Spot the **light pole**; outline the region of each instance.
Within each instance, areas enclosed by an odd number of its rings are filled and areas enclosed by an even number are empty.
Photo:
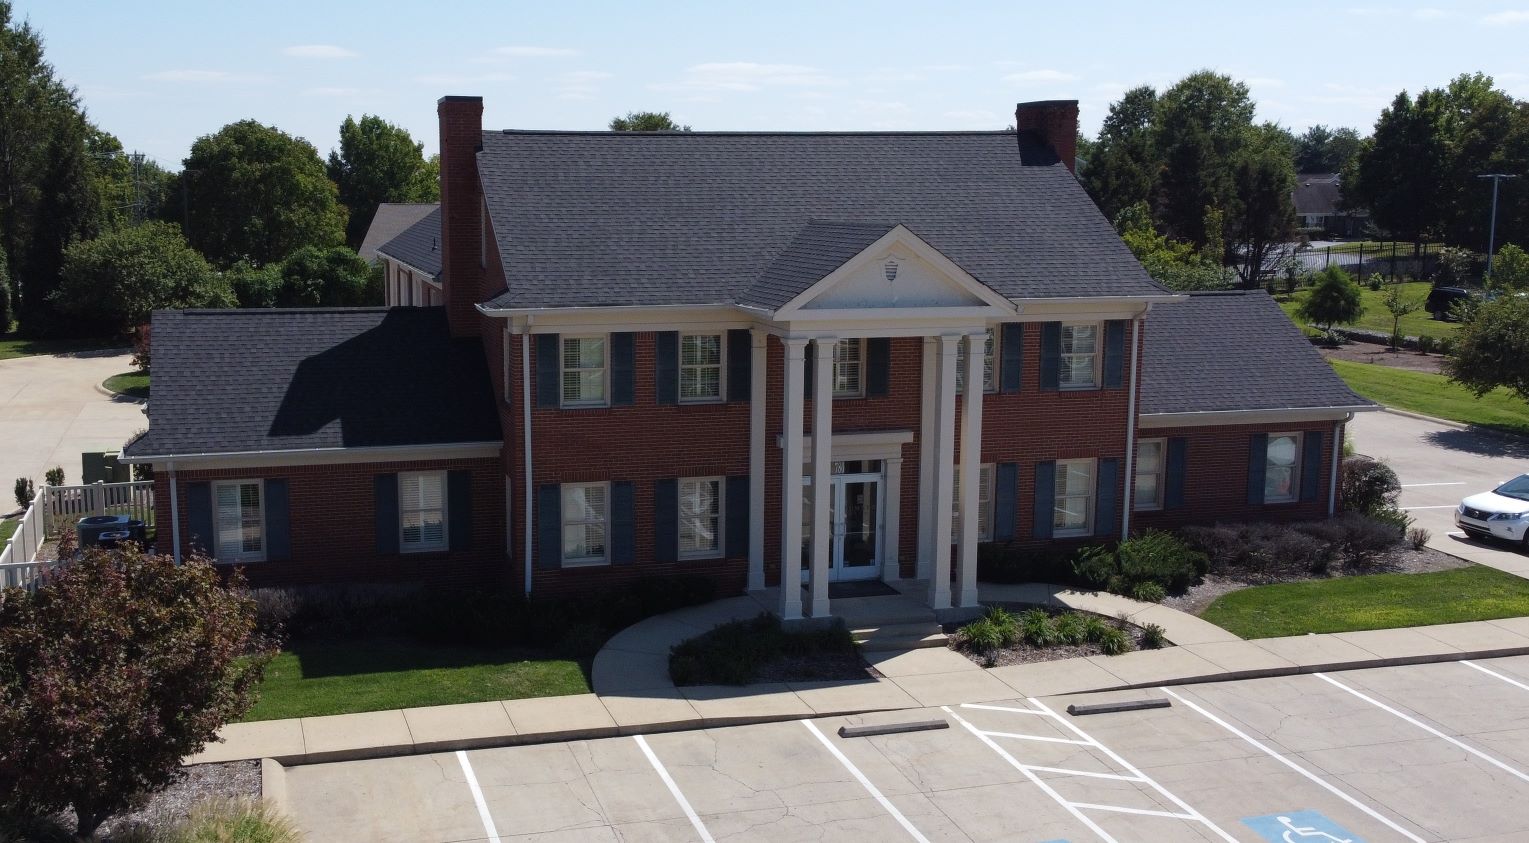
[[[1501,180],[1516,178],[1517,174],[1491,173],[1478,175],[1477,178],[1491,179],[1493,185],[1492,202],[1489,229],[1489,246],[1487,256],[1486,276],[1490,280],[1495,249],[1495,228],[1497,213],[1498,190]]]

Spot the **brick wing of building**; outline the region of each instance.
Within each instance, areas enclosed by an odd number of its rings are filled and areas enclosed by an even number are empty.
[[[1153,283],[1073,177],[1077,107],[1071,100],[1020,104],[1016,132],[848,133],[644,133],[483,131],[479,97],[439,100],[442,206],[377,250],[388,272],[387,309],[157,312],[150,429],[128,445],[128,460],[154,464],[160,541],[181,555],[198,546],[262,584],[419,579],[556,594],[608,588],[649,573],[703,572],[731,592],[779,585],[784,618],[827,616],[831,581],[923,579],[932,608],[956,612],[976,606],[978,544],[994,541],[1038,548],[1114,540],[1143,528],[1232,519],[1280,520],[1328,516],[1337,508],[1335,456],[1351,413],[1375,408],[1349,391],[1264,292],[1180,295]]]

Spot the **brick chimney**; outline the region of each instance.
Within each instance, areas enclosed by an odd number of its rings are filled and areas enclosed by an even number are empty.
[[[445,305],[452,335],[457,337],[476,336],[479,330],[479,315],[475,308],[481,294],[483,269],[481,263],[483,201],[476,156],[482,145],[482,98],[474,96],[444,96],[438,100],[442,231],[441,242]]]
[[[1077,149],[1078,113],[1078,100],[1047,100],[1016,104],[1016,130],[1023,132],[1028,130],[1034,132],[1052,148],[1069,171],[1075,171]]]

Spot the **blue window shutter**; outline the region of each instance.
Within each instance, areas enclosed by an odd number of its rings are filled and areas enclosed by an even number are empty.
[[[636,563],[635,542],[634,484],[629,481],[618,481],[611,484],[611,537],[610,544],[612,565],[626,565]]]
[[[612,406],[629,406],[635,403],[635,334],[631,332],[617,332],[610,335],[610,353],[611,401]]]
[[[1099,537],[1107,537],[1115,535],[1118,530],[1117,518],[1118,512],[1118,487],[1120,459],[1116,458],[1102,458],[1097,461],[1096,484],[1096,502],[1094,524],[1094,536]]]
[[[751,332],[747,329],[732,329],[727,332],[727,401],[747,401],[751,399],[752,339]]]
[[[558,407],[561,399],[560,380],[560,336],[556,334],[540,334],[535,337],[536,386],[536,404],[542,407]]]
[[[1054,494],[1056,464],[1053,460],[1036,463],[1035,470],[1035,497],[1033,509],[1034,516],[1033,537],[1037,539],[1052,539],[1055,503]]]
[[[678,481],[674,479],[660,479],[655,482],[654,530],[655,534],[655,560],[659,562],[678,562]]]
[[[1185,481],[1187,465],[1187,439],[1183,437],[1169,438],[1167,445],[1166,472],[1164,487],[1164,509],[1178,508],[1184,506]]]
[[[996,471],[993,504],[994,508],[993,537],[994,541],[1004,541],[1014,539],[1016,530],[1018,465],[1014,463],[1001,463],[996,466]]]
[[[750,511],[750,479],[748,475],[739,475],[725,478],[725,555],[730,558],[745,558],[749,555]]]
[[[266,479],[263,485],[263,503],[265,510],[265,535],[266,557],[268,561],[287,561],[291,559],[291,550],[289,485],[287,479]]]
[[[1060,322],[1044,322],[1042,326],[1042,340],[1040,386],[1042,390],[1058,390],[1060,376],[1061,330],[1062,326]]]
[[[188,547],[192,550],[212,555],[216,549],[212,503],[211,483],[207,482],[193,482],[187,484],[187,529]]]
[[[810,401],[814,398],[814,392],[816,368],[815,361],[817,344],[809,341],[804,348],[805,374],[804,380],[805,400]]]
[[[1300,468],[1301,474],[1301,485],[1300,500],[1304,502],[1317,501],[1321,476],[1321,456],[1324,439],[1322,431],[1310,431],[1303,434],[1303,456]]]
[[[866,395],[871,396],[884,396],[888,394],[890,378],[890,338],[878,337],[866,339]]]
[[[471,474],[470,470],[452,470],[447,473],[447,496],[448,548],[453,551],[468,550],[472,545],[472,517]]]
[[[679,333],[671,331],[655,333],[655,387],[657,404],[678,404]]]
[[[1247,494],[1249,505],[1260,505],[1264,503],[1264,490],[1267,459],[1268,435],[1264,433],[1253,434],[1250,438],[1248,482]]]
[[[557,484],[543,484],[537,488],[536,511],[536,567],[543,569],[561,569],[562,537],[561,498],[561,487]]]
[[[1126,330],[1126,320],[1110,320],[1105,323],[1105,337],[1103,383],[1104,388],[1120,388],[1123,382],[1124,348]]]
[[[1024,323],[1012,322],[1002,324],[999,340],[1000,366],[1000,391],[1004,393],[1016,393],[1022,390],[1023,367]]]
[[[375,536],[377,552],[381,554],[396,554],[400,552],[399,543],[399,514],[398,481],[396,472],[374,475]]]

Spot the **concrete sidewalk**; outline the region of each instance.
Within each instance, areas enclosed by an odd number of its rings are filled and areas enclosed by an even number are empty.
[[[1529,654],[1529,617],[1401,629],[1241,641],[1211,641],[1111,657],[1093,656],[983,670],[954,652],[934,650],[871,655],[883,678],[850,681],[790,683],[736,687],[665,688],[446,706],[228,725],[221,731],[222,741],[187,760],[187,764],[270,757],[288,765],[678,730],[1008,699],[1325,671]]]

